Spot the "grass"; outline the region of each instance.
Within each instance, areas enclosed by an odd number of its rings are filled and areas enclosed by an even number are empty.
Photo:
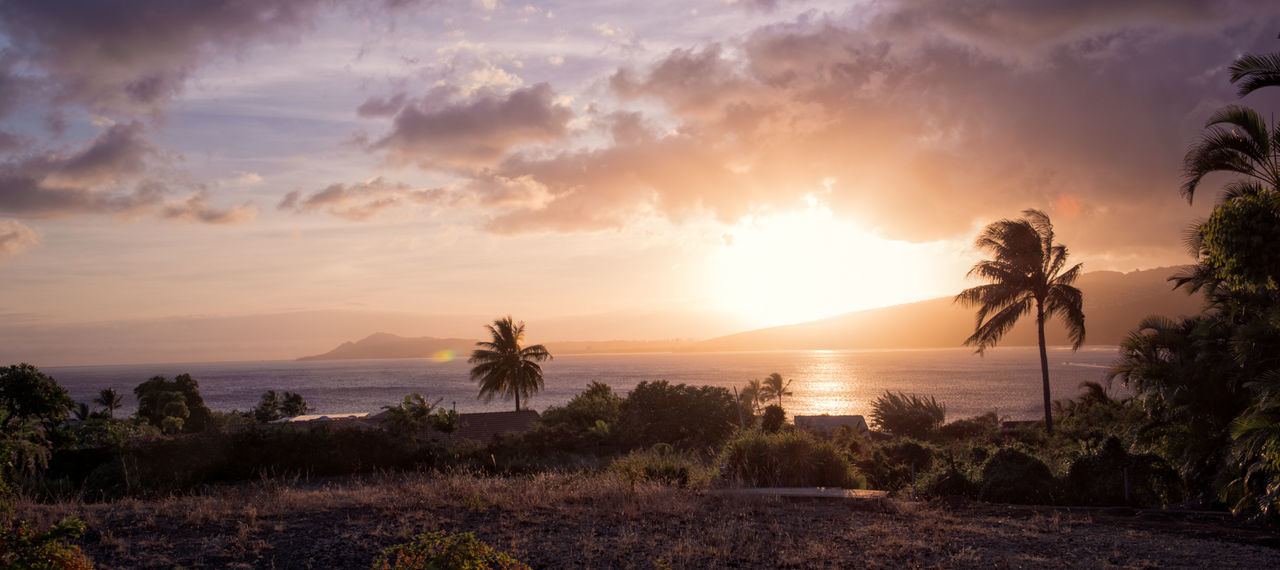
[[[629,480],[613,471],[594,473],[545,473],[521,477],[489,477],[466,473],[406,473],[329,480],[265,479],[246,485],[215,487],[202,494],[148,500],[126,499],[106,504],[19,502],[15,515],[32,519],[40,529],[69,516],[83,519],[89,528],[79,543],[100,568],[170,567],[285,568],[367,568],[382,549],[430,531],[474,532],[477,538],[534,567],[759,567],[1047,566],[1132,567],[1171,566],[1270,567],[1280,558],[1280,551],[1255,544],[1259,535],[1198,523],[1147,525],[1093,511],[981,505],[949,509],[922,503],[891,502],[875,511],[858,510],[843,501],[712,495],[694,488]]]

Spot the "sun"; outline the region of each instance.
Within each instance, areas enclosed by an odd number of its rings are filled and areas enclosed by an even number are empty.
[[[714,251],[706,267],[707,293],[718,310],[738,315],[754,326],[762,327],[802,322],[859,310],[914,301],[943,295],[933,262],[937,255],[937,244],[915,244],[886,238],[835,217],[829,208],[810,196],[806,208],[790,212],[746,218],[727,230],[721,247]]]

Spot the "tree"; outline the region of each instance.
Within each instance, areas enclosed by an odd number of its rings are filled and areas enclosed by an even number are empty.
[[[763,399],[778,398],[778,407],[782,407],[782,397],[793,395],[790,391],[786,390],[793,381],[789,379],[784,382],[783,378],[776,371],[766,378],[763,382],[763,387],[760,394]]]
[[[888,432],[894,436],[903,436],[924,439],[938,429],[945,422],[946,407],[931,396],[926,398],[916,394],[896,393],[886,391],[872,402],[872,422],[878,428]]]
[[[1223,196],[1227,200],[1264,191],[1273,191],[1280,187],[1280,154],[1275,153],[1280,142],[1273,139],[1276,135],[1274,126],[1270,127],[1254,109],[1237,105],[1230,105],[1215,113],[1205,124],[1206,131],[1184,156],[1182,195],[1190,202],[1204,177],[1215,172],[1233,172],[1244,176],[1244,180],[1235,180],[1225,186]]]
[[[748,406],[753,416],[760,415],[760,404],[765,390],[760,379],[753,379],[741,390],[740,395],[741,401]]]
[[[288,391],[286,391],[279,408],[280,414],[284,417],[295,417],[304,415],[308,412],[314,410],[309,405],[305,398],[300,394]]]
[[[1014,326],[1018,319],[1035,310],[1042,376],[1044,412],[1047,432],[1052,433],[1052,415],[1045,331],[1045,322],[1049,317],[1059,316],[1067,328],[1073,351],[1078,349],[1085,340],[1085,318],[1082,308],[1082,293],[1072,285],[1079,275],[1081,263],[1064,270],[1068,253],[1065,246],[1054,243],[1053,227],[1048,216],[1039,210],[1030,209],[1023,212],[1023,217],[1017,220],[1003,219],[988,225],[976,240],[976,247],[991,253],[994,258],[980,261],[969,271],[968,277],[978,277],[990,283],[964,290],[955,298],[955,302],[978,307],[975,332],[964,342],[981,354],[996,344]]]
[[[182,374],[169,381],[164,376],[155,376],[135,388],[134,392],[139,404],[137,415],[152,425],[172,432],[179,431],[190,433],[200,432],[210,425],[212,413],[205,404],[199,391],[198,382],[188,374]],[[174,420],[166,421],[169,417]]]
[[[643,381],[632,390],[622,404],[618,427],[623,439],[632,445],[646,447],[659,443],[666,443],[682,449],[703,449],[719,447],[736,429],[738,418],[738,408],[732,395],[727,388],[706,386],[694,387],[683,384],[672,385],[665,380],[655,382]]]
[[[387,411],[385,422],[390,431],[398,435],[414,437],[420,434],[423,428],[430,427],[440,419],[432,414],[443,398],[438,398],[433,402],[428,403],[421,394],[415,393],[406,396],[399,405],[383,407]]]
[[[0,405],[8,412],[5,423],[35,419],[47,426],[53,426],[66,420],[76,404],[69,396],[65,388],[59,386],[54,379],[46,375],[31,364],[23,363],[0,369]]]
[[[476,365],[470,371],[470,379],[480,384],[479,396],[489,403],[496,394],[508,399],[514,396],[516,408],[519,412],[521,397],[527,398],[544,386],[542,370],[538,363],[553,358],[542,344],[521,347],[525,329],[525,322],[514,323],[512,317],[508,316],[485,326],[493,339],[475,343],[479,348],[473,352],[467,363]]]
[[[1262,55],[1248,54],[1238,59],[1229,69],[1232,83],[1239,83],[1239,96],[1243,97],[1260,88],[1271,86],[1280,86],[1280,53]]]
[[[258,404],[254,409],[253,414],[255,420],[260,423],[266,423],[280,419],[281,400],[277,392],[273,390],[269,390],[262,395]]]
[[[99,396],[93,399],[93,403],[97,404],[103,407],[106,413],[108,418],[113,417],[114,411],[122,408],[124,404],[123,399],[113,388],[105,388],[100,391]]]

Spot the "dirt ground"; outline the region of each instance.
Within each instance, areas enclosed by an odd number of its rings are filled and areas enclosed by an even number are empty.
[[[265,481],[245,486],[210,489],[199,495],[87,505],[76,502],[19,505],[17,515],[45,524],[73,515],[89,523],[80,545],[99,568],[368,568],[381,549],[430,530],[471,531],[491,545],[536,568],[688,568],[959,567],[1280,568],[1280,534],[1233,522],[1222,516],[971,504],[945,505],[890,500],[865,502],[843,500],[728,496],[661,485],[633,485],[609,475],[548,474],[519,478],[491,478],[468,475],[413,474],[318,482]]]

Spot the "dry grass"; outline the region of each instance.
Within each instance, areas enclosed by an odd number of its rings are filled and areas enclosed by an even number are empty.
[[[1280,567],[1280,551],[1256,543],[1277,538],[1266,533],[1184,521],[1147,523],[1139,518],[1043,509],[977,506],[946,510],[919,503],[889,502],[867,511],[841,500],[719,496],[667,486],[630,484],[611,474],[545,474],[516,478],[493,478],[462,474],[401,474],[329,481],[265,480],[244,486],[215,488],[201,495],[94,505],[71,502],[50,505],[20,504],[17,514],[46,524],[74,515],[90,526],[82,546],[100,567],[366,568],[380,549],[432,530],[471,531],[490,544],[536,567],[651,568],[727,567],[917,567],[921,566],[1108,567]]]

